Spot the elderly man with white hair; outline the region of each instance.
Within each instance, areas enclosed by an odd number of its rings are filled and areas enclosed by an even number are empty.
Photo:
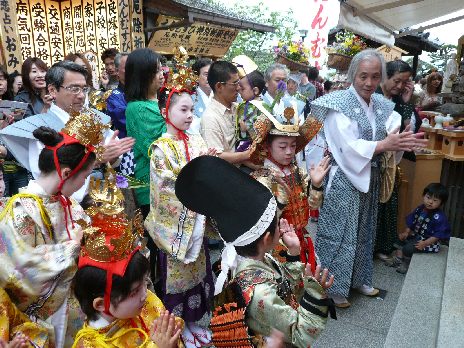
[[[348,71],[347,80],[352,84],[349,89],[330,93],[313,101],[311,111],[324,125],[324,134],[332,159],[332,166],[325,185],[324,203],[321,208],[316,243],[316,248],[322,267],[327,268],[335,277],[335,282],[328,292],[338,307],[345,308],[351,306],[347,299],[351,287],[355,288],[363,294],[369,296],[376,296],[380,291],[372,286],[373,266],[373,245],[375,237],[380,180],[380,156],[387,151],[394,151],[398,163],[404,151],[409,151],[415,147],[426,145],[426,140],[418,139],[407,127],[403,133],[398,133],[402,116],[393,111],[394,103],[374,92],[386,76],[385,63],[382,55],[374,50],[365,50],[354,56]]]

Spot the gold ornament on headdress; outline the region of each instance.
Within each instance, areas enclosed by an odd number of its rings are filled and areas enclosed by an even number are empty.
[[[174,89],[178,90],[185,89],[192,91],[194,89],[197,77],[194,71],[189,67],[188,62],[189,57],[187,52],[184,47],[180,46],[174,50],[175,73],[171,68],[168,80],[166,84],[166,88],[170,89]]]
[[[89,195],[94,200],[94,205],[86,210],[87,214],[92,218],[92,225],[84,229],[84,241],[81,250],[81,257],[87,257],[99,262],[108,262],[121,260],[128,256],[142,239],[144,231],[142,215],[138,211],[132,220],[129,220],[124,212],[124,198],[122,193],[116,184],[116,174],[114,170],[108,166],[106,172],[104,181],[95,178],[91,178],[89,188]]]
[[[284,117],[287,121],[287,123],[291,123],[291,122],[294,117],[295,113],[295,109],[292,107],[288,107],[284,109]]]
[[[92,145],[95,149],[95,154],[99,160],[104,151],[103,142],[104,138],[103,133],[110,128],[110,124],[104,124],[99,114],[88,108],[84,108],[79,112],[70,112],[70,118],[62,130],[62,132],[74,138],[79,141],[79,143],[85,146]]]
[[[261,101],[251,101],[251,103],[261,111],[253,125],[254,136],[252,145],[250,147],[250,158],[253,163],[261,165],[268,154],[267,150],[266,140],[269,134],[281,136],[291,136],[296,137],[296,153],[302,150],[311,139],[318,133],[323,125],[313,117],[308,116],[301,127],[298,122],[298,117],[296,117],[295,107],[289,107],[285,109],[283,115],[287,122],[282,124],[279,120],[266,109]]]
[[[114,90],[110,89],[106,91],[96,90],[92,90],[89,94],[89,103],[99,111],[102,111],[106,109],[107,105],[107,100]]]

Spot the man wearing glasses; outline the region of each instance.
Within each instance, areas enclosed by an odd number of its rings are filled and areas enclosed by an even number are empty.
[[[212,64],[208,73],[208,82],[214,94],[201,119],[201,134],[206,143],[209,148],[216,148],[218,156],[231,163],[237,165],[246,162],[250,156],[250,151],[239,152],[235,152],[235,146],[238,139],[236,135],[235,103],[240,89],[238,71],[235,65],[229,62],[223,61],[217,61]]]
[[[79,112],[83,107],[89,88],[86,83],[87,70],[79,65],[70,61],[62,61],[53,65],[48,71],[45,77],[48,91],[54,101],[47,113],[35,115],[4,128],[0,133],[0,138],[6,145],[19,162],[37,178],[41,174],[38,165],[39,155],[44,145],[33,136],[32,131],[41,126],[50,127],[60,132],[69,119],[70,112]],[[134,143],[132,138],[117,139],[117,133],[107,129],[105,135],[105,151],[102,157],[102,163],[109,162],[116,166],[121,155],[131,149]],[[87,190],[88,178],[82,188],[73,195],[75,199],[81,202]],[[110,123],[109,116],[99,113],[104,123]]]

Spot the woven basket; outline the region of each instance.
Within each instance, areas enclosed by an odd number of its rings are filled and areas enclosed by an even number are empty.
[[[286,65],[291,71],[295,71],[304,70],[308,68],[308,65],[291,60],[281,55],[278,55],[277,60],[277,62]]]
[[[347,71],[351,62],[352,58],[351,56],[343,55],[345,54],[334,53],[330,53],[328,56],[328,61],[327,63],[328,67],[333,68],[339,71],[343,72]]]

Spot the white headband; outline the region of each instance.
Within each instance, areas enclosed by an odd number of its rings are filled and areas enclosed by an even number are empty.
[[[275,218],[277,206],[276,200],[273,196],[269,201],[268,205],[258,222],[247,231],[232,242],[228,243],[224,241],[225,247],[222,252],[221,258],[221,272],[217,278],[214,295],[219,294],[222,290],[228,274],[229,269],[233,271],[237,266],[237,254],[234,246],[245,246],[250,244],[255,241],[264,233]]]

